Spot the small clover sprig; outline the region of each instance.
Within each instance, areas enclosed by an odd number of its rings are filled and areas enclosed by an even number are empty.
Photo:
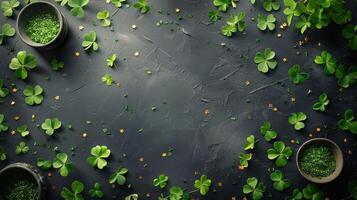
[[[283,191],[285,189],[289,188],[292,183],[292,181],[288,179],[284,179],[284,177],[283,173],[279,170],[276,170],[272,172],[270,176],[271,179],[274,183],[273,184],[274,189],[276,189],[278,191]]]
[[[325,74],[328,75],[333,75],[335,72],[337,68],[337,63],[336,59],[332,57],[331,53],[330,53],[326,51],[322,51],[321,54],[316,56],[314,60],[314,61],[316,64],[323,65]]]
[[[72,8],[71,9],[70,11],[72,15],[77,17],[79,18],[83,18],[84,16],[84,8],[89,2],[89,0],[69,0],[68,2],[68,6]],[[63,0],[65,1],[67,0]]]
[[[242,168],[247,168],[249,166],[249,162],[252,158],[252,153],[247,153],[249,154],[243,153],[241,152],[239,156],[240,160],[240,163],[239,163]]]
[[[348,39],[348,46],[353,50],[357,50],[357,25],[348,24],[342,31],[342,36],[347,39]]]
[[[292,196],[289,196],[285,199],[288,200],[302,200],[303,198],[303,193],[298,189],[294,189],[292,193]]]
[[[15,32],[15,28],[14,28],[9,24],[6,24],[2,25],[2,26],[0,34],[0,44],[1,46],[3,42],[6,37],[12,37],[14,36],[16,31]]]
[[[128,169],[123,167],[119,167],[119,169],[109,177],[109,183],[112,184],[117,183],[119,185],[124,185],[126,182],[126,177],[124,175],[128,173]]]
[[[9,128],[8,124],[5,122],[5,115],[4,114],[0,114],[0,134],[2,132],[6,132]]]
[[[355,120],[355,116],[352,109],[347,109],[344,114],[344,118],[340,120],[339,120],[338,124],[339,128],[345,131],[349,130],[351,133],[356,134],[357,134],[357,120]]]
[[[0,80],[0,100],[1,100],[6,97],[9,93],[9,91],[5,86],[4,88],[3,80]]]
[[[264,137],[264,139],[268,142],[276,138],[277,136],[277,132],[272,129],[270,122],[266,122],[268,121],[264,122],[262,126],[260,128],[260,132]]]
[[[132,6],[137,9],[143,14],[147,13],[150,9],[150,7],[147,1],[148,0],[139,0]]]
[[[7,159],[7,156],[5,151],[3,147],[1,145],[0,147],[0,161],[3,161]]]
[[[293,113],[289,116],[288,120],[289,124],[294,125],[294,129],[296,130],[300,130],[304,128],[305,127],[305,123],[303,122],[307,119],[307,115],[306,117],[305,113],[301,112],[296,112],[298,113]]]
[[[257,141],[255,140],[255,136],[253,135],[249,135],[246,139],[246,143],[244,147],[244,150],[254,149],[255,144]]]
[[[66,187],[63,187],[60,194],[61,194],[61,197],[65,200],[84,200],[84,198],[82,194],[84,190],[84,184],[81,182],[76,180],[71,183],[71,190]]]
[[[324,196],[325,196],[323,192],[314,184],[308,184],[303,190],[303,195],[305,199],[310,200],[310,199],[313,200],[324,200]]]
[[[239,12],[239,13],[232,15],[227,20],[226,25],[222,26],[221,31],[222,34],[228,37],[231,37],[233,34],[234,33],[238,32],[236,31],[242,32],[244,31],[246,26],[245,23],[244,18],[245,20],[245,13],[243,12]]]
[[[211,185],[211,181],[206,175],[202,175],[200,178],[200,179],[195,180],[194,184],[194,188],[198,189],[201,195],[206,195],[208,192]]]
[[[111,55],[106,58],[107,66],[110,67],[114,67],[117,59],[117,55],[115,54],[113,54]]]
[[[30,133],[28,129],[28,126],[27,125],[24,125],[17,127],[16,131],[19,133],[20,133],[21,136],[24,137],[28,136]]]
[[[53,165],[52,163],[53,168],[58,169],[61,176],[65,177],[68,176],[69,173],[74,170],[75,167],[73,163],[68,160],[68,155],[64,153],[58,153],[53,161]]]
[[[111,20],[109,19],[110,15],[108,11],[107,10],[103,10],[103,11],[98,12],[96,16],[96,18],[100,20],[101,21],[101,25],[105,27],[110,26],[111,24]]]
[[[57,118],[51,118],[53,119],[48,118],[42,123],[41,127],[45,132],[47,135],[52,136],[55,132],[56,130],[60,129],[62,125],[61,121]]]
[[[153,185],[157,187],[160,187],[162,189],[166,187],[168,179],[169,179],[168,176],[164,175],[165,174],[160,174],[158,177],[153,180]]]
[[[106,165],[107,167],[107,162],[105,159],[109,157],[111,153],[110,148],[109,150],[107,146],[101,146],[97,145],[91,149],[91,157],[90,155],[87,159],[87,162],[93,167],[97,166],[98,168],[99,169],[103,169]]]
[[[126,1],[127,0],[111,0],[111,1],[114,5],[116,8],[121,8],[124,3],[125,5]]]
[[[89,193],[91,197],[100,198],[102,198],[104,195],[103,191],[102,193],[102,188],[101,184],[97,183],[95,183],[93,188],[89,190]]]
[[[269,14],[266,16],[262,15],[258,15],[257,20],[257,26],[259,30],[264,31],[268,28],[271,31],[273,31],[275,28],[276,19],[273,14]]]
[[[325,111],[327,106],[328,106],[329,102],[329,101],[328,97],[326,93],[322,93],[319,97],[319,101],[313,104],[313,110],[318,111],[323,111],[321,112]]]
[[[30,86],[26,86],[23,92],[23,94],[25,97],[25,102],[26,104],[31,106],[34,105],[38,105],[42,103],[43,99],[43,89],[40,85],[36,85],[35,87]]]
[[[9,63],[9,68],[15,72],[16,77],[24,80],[25,79],[28,77],[28,70],[35,69],[37,65],[36,57],[31,54],[27,54],[27,52],[25,51],[21,51],[19,52],[18,52],[16,57],[12,58],[10,64]]]
[[[105,74],[101,79],[103,83],[104,83],[108,86],[111,86],[113,83],[114,82],[111,75],[109,74]]]
[[[276,141],[273,145],[273,148],[268,149],[267,152],[268,156],[267,156],[269,160],[275,160],[275,165],[278,167],[283,167],[287,165],[287,160],[292,156],[293,152],[292,148],[290,147],[286,147],[284,142],[280,141]]]
[[[289,79],[295,84],[300,84],[304,82],[309,79],[309,74],[305,72],[301,72],[301,70],[300,65],[296,64],[295,63],[288,71]]]
[[[277,61],[273,58],[275,58],[275,53],[276,52],[272,51],[269,47],[262,52],[257,52],[254,58],[254,62],[259,65],[257,66],[259,71],[263,73],[267,73],[270,69],[275,69],[277,65]]]
[[[47,160],[40,158],[38,158],[37,161],[36,165],[41,169],[46,171],[50,169],[51,169],[52,165],[52,161],[51,160]]]
[[[218,10],[222,12],[226,12],[231,5],[234,9],[236,6],[236,2],[239,0],[213,0],[213,2],[214,6],[218,7]]]
[[[22,142],[19,143],[16,147],[15,151],[16,155],[20,155],[25,154],[29,151],[29,147],[26,143],[22,141]]]
[[[96,43],[97,38],[96,33],[97,32],[91,31],[90,32],[84,35],[84,39],[82,43],[82,47],[86,50],[88,50],[92,48],[95,52],[96,51],[99,49],[99,46],[97,42]]]
[[[1,9],[3,13],[3,15],[7,17],[11,17],[13,14],[15,9],[19,7],[20,6],[20,2],[17,0],[10,0],[6,1],[2,1],[1,4]]]
[[[258,200],[262,199],[265,191],[266,191],[266,187],[263,182],[258,182],[258,179],[255,177],[251,177],[246,180],[246,184],[243,185],[243,193],[246,194],[251,194],[253,200]]]
[[[56,59],[52,59],[51,62],[51,66],[53,70],[58,71],[61,69],[63,69],[64,65],[64,62]]]

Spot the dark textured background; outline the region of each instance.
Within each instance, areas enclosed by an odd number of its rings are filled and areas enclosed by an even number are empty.
[[[8,88],[13,81],[20,89],[18,93],[9,95],[0,107],[12,128],[25,124],[29,125],[31,136],[25,139],[17,135],[3,134],[4,141],[0,142],[8,154],[8,159],[0,164],[0,168],[12,162],[28,162],[35,165],[37,157],[52,159],[55,155],[53,149],[56,145],[64,152],[71,154],[71,147],[75,144],[78,148],[70,159],[78,168],[67,177],[62,177],[53,169],[53,177],[46,177],[49,187],[56,187],[49,191],[49,199],[59,199],[60,189],[75,180],[85,181],[86,193],[97,182],[102,184],[106,200],[115,197],[121,199],[131,193],[138,193],[143,200],[148,192],[154,200],[161,191],[152,185],[152,179],[162,173],[170,177],[169,185],[192,189],[193,181],[202,174],[206,174],[214,180],[211,191],[205,199],[215,200],[230,199],[233,195],[242,200],[242,187],[247,177],[255,176],[267,186],[266,199],[281,199],[290,194],[293,188],[303,188],[307,183],[297,171],[293,156],[289,162],[288,166],[282,169],[286,177],[293,180],[292,187],[280,194],[273,189],[268,170],[274,163],[266,158],[266,150],[272,146],[260,136],[259,127],[267,119],[278,133],[278,140],[284,141],[296,151],[300,145],[289,144],[291,139],[297,139],[301,142],[308,140],[308,133],[312,133],[314,137],[327,137],[339,144],[345,155],[345,166],[342,174],[335,182],[321,186],[332,200],[347,196],[347,181],[356,178],[356,136],[336,129],[337,122],[344,111],[350,107],[357,112],[356,99],[356,87],[340,92],[336,80],[323,74],[321,67],[313,64],[313,57],[325,49],[331,52],[339,62],[347,65],[356,64],[356,55],[349,51],[339,32],[340,28],[333,25],[322,31],[307,33],[309,40],[305,46],[293,48],[302,37],[293,27],[283,31],[278,28],[273,32],[260,32],[251,18],[260,13],[266,14],[261,5],[253,6],[247,1],[239,2],[237,10],[246,12],[247,30],[229,39],[218,33],[227,16],[217,24],[208,25],[207,11],[215,9],[209,0],[151,0],[151,12],[141,16],[135,8],[122,8],[113,18],[113,32],[108,28],[101,27],[95,16],[97,12],[107,8],[111,13],[115,10],[114,5],[92,0],[85,10],[85,19],[78,19],[70,15],[68,9],[59,7],[69,22],[70,30],[67,42],[55,51],[39,52],[25,45],[17,36],[6,40],[5,45],[0,46],[0,77]],[[8,68],[9,61],[19,50],[27,50],[38,58],[38,68],[31,72],[27,81],[18,80]],[[278,68],[266,75],[258,72],[252,59],[256,52],[268,47],[277,52]],[[91,147],[99,144],[108,146],[112,151],[108,167],[104,170],[93,169],[85,162]],[[238,168],[238,155],[243,149],[246,137],[254,133],[259,140],[253,152],[254,156],[247,169],[241,172]],[[25,105],[21,90],[27,85],[39,84],[44,88],[45,98],[42,105],[32,107]],[[132,184],[132,189],[118,188],[112,189],[108,182],[108,176],[121,165],[129,168],[128,183]],[[296,86],[286,79],[288,68],[294,64],[300,64],[304,70],[310,71],[311,78],[303,84]],[[64,126],[54,137],[49,137],[35,126],[48,117],[59,117]],[[82,35],[92,30],[97,31],[100,52],[85,53],[81,46]],[[286,122],[290,112],[304,111],[308,117],[305,129],[299,133]],[[327,112],[319,113],[312,110],[311,106],[324,91],[331,99]],[[22,156],[15,156],[15,146],[22,140],[26,140],[30,147],[30,152]],[[115,52],[119,58],[118,68],[113,69],[106,68],[105,58]],[[64,71],[56,72],[51,69],[49,63],[52,58],[65,60]],[[108,72],[122,87],[101,84],[101,77]],[[252,90],[283,79],[283,84],[269,87],[249,95]],[[1,15],[0,24],[9,23],[15,26],[15,17],[8,19]],[[278,19],[277,27],[285,20],[281,10],[273,13]],[[155,25],[159,20],[177,22],[159,27]],[[161,157],[162,152],[167,152],[172,147],[173,155],[166,158]],[[50,145],[50,148],[33,146],[34,141]],[[180,8],[183,19],[178,22],[175,8]],[[279,109],[277,113],[268,108],[269,102]],[[351,9],[356,11],[356,2],[350,1]],[[31,114],[37,115],[36,123],[31,122]],[[102,133],[102,128],[108,128],[111,135]],[[12,119],[18,114],[22,118],[16,122]],[[73,132],[65,127],[70,124],[74,125]],[[171,15],[157,13],[160,8]],[[133,32],[131,24],[136,24],[139,28]],[[125,128],[125,134],[119,134],[119,128]],[[226,49],[220,46],[221,41],[227,43]],[[81,138],[83,132],[89,133],[86,139]],[[16,101],[16,107],[9,106],[12,100]],[[277,32],[284,34],[281,39],[276,37]],[[281,62],[283,57],[288,57],[288,63]],[[81,53],[80,57],[73,56],[77,50]],[[133,57],[136,51],[140,52],[140,57]],[[290,101],[290,97],[296,97],[295,104]],[[319,134],[315,131],[317,127],[323,128]],[[56,95],[61,96],[59,101],[53,100]],[[82,31],[77,30],[80,25],[86,28]],[[151,111],[152,106],[158,107],[156,112]],[[209,109],[209,114],[205,116],[204,109]],[[248,86],[244,85],[247,80],[252,83]],[[352,155],[347,155],[347,150],[352,150]],[[129,112],[124,111],[125,106],[129,107]],[[309,88],[314,93],[307,95]],[[147,74],[148,69],[152,71],[152,75]],[[139,161],[140,156],[144,158],[144,162]],[[216,185],[222,181],[222,188]],[[260,39],[261,43],[256,43],[256,38]],[[316,44],[321,41],[321,48]],[[230,117],[237,117],[233,122]],[[345,137],[349,142],[343,143]]]

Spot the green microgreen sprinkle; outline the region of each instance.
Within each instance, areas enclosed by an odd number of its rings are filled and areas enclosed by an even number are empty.
[[[26,34],[30,37],[31,40],[37,43],[46,44],[53,40],[56,36],[58,33],[60,29],[60,25],[59,21],[56,17],[49,13],[41,13],[39,14],[34,16],[29,19],[26,25],[25,30]]]

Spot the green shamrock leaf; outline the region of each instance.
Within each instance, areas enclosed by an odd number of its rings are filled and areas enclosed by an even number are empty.
[[[0,148],[0,161],[2,161],[6,160],[7,156],[3,147],[1,145]]]
[[[284,142],[280,141],[276,141],[273,145],[274,148],[271,148],[267,150],[268,158],[270,160],[275,160],[275,165],[278,167],[283,167],[287,165],[287,160],[292,156],[293,152],[294,151],[290,148],[292,147],[286,147]]]
[[[106,165],[107,167],[107,161],[104,159],[107,158],[110,156],[111,152],[108,148],[107,146],[101,146],[97,145],[91,149],[91,155],[93,156],[89,156],[87,159],[87,162],[93,167],[97,166],[99,169],[103,169]]]
[[[349,181],[348,184],[348,191],[355,200],[357,199],[357,181],[355,180],[351,180],[353,181]]]
[[[212,180],[208,179],[206,175],[202,175],[199,180],[195,180],[194,184],[194,188],[199,189],[201,195],[206,195],[208,192],[211,185],[211,181]]]
[[[243,189],[243,193],[246,194],[251,194],[253,200],[258,200],[263,198],[263,195],[266,190],[266,188],[263,182],[258,182],[257,178],[253,177],[251,177],[247,179],[246,184],[244,184]]]
[[[96,18],[100,20],[102,25],[102,26],[106,27],[111,25],[111,20],[109,19],[110,15],[108,11],[107,10],[103,10],[103,11],[98,12],[96,16]]]
[[[161,174],[161,175],[153,180],[153,184],[154,186],[159,187],[162,189],[166,187],[168,179],[168,176],[167,176],[163,174]]]
[[[181,200],[184,194],[184,191],[179,187],[171,187],[169,191],[169,199],[172,200]]]
[[[254,149],[254,146],[257,141],[255,139],[254,135],[251,135],[246,138],[246,143],[244,147],[244,150]]]
[[[274,182],[273,185],[274,189],[276,189],[278,191],[283,191],[285,189],[289,188],[292,183],[291,180],[287,179],[284,179],[284,177],[283,173],[279,170],[276,170],[272,172],[270,177],[273,182]]]
[[[320,111],[325,111],[328,104],[329,104],[329,100],[327,94],[325,93],[321,94],[319,97],[319,101],[314,104],[313,106],[313,110]]]
[[[147,13],[150,9],[150,7],[147,1],[148,0],[138,0],[138,2],[137,2],[132,6],[137,9],[143,14]]]
[[[335,76],[338,80],[338,84],[342,87],[344,88],[348,88],[351,86],[355,85],[357,82],[357,67],[353,66],[348,69],[346,73],[346,71],[343,65],[338,65],[338,66],[335,72]]]
[[[89,192],[90,196],[94,198],[102,198],[104,195],[105,194],[101,191],[102,187],[99,183],[95,183],[94,186],[94,188],[90,189]]]
[[[214,10],[213,11],[209,11],[208,16],[211,22],[215,23],[216,22],[222,18],[222,17],[219,13],[218,11]]]
[[[277,132],[272,129],[270,122],[264,122],[262,126],[260,128],[260,132],[264,137],[264,139],[268,142],[277,137]]]
[[[64,177],[68,176],[69,173],[74,170],[74,164],[68,161],[68,155],[64,153],[58,153],[53,161],[53,165],[52,163],[53,168],[58,169],[59,169],[59,171],[60,175]]]
[[[222,34],[228,37],[230,37],[234,34],[233,33],[237,32],[237,27],[233,25],[224,25],[223,27],[222,25],[221,32]]]
[[[41,127],[45,132],[46,134],[50,136],[54,134],[56,130],[60,129],[62,124],[61,125],[61,121],[57,118],[51,118],[53,119],[48,118],[42,123]]]
[[[314,61],[316,64],[323,65],[324,67],[324,71],[326,75],[333,75],[335,73],[337,66],[336,59],[332,57],[332,56],[329,52],[325,51],[322,51],[321,53],[322,54],[315,57]]]
[[[16,155],[26,154],[29,150],[29,146],[26,146],[28,145],[24,142],[20,142],[17,146],[16,144],[16,148],[15,151]]]
[[[342,31],[342,36],[347,39],[348,39],[348,46],[353,50],[357,50],[357,25],[348,24]]]
[[[36,105],[38,105],[42,103],[43,99],[43,90],[41,86],[37,85],[35,87],[27,86],[25,88],[23,92],[23,94],[25,97],[25,102],[26,104],[31,106],[35,104]]]
[[[17,9],[15,8],[19,7],[20,3],[18,0],[10,0],[8,1],[2,1],[1,4],[1,9],[3,13],[3,15],[7,17],[11,17],[13,15],[14,9]]]
[[[280,5],[278,1],[274,0],[264,0],[263,3],[263,8],[267,11],[269,12],[273,10],[278,10],[280,9]]]
[[[353,110],[349,109],[345,111],[344,115],[344,119],[339,120],[338,124],[339,128],[345,131],[348,130],[352,133],[355,134],[357,134],[357,121],[355,120],[355,116],[353,112]],[[1,119],[0,117],[0,121],[1,123]],[[1,114],[0,116],[1,118]]]
[[[266,49],[265,49],[263,53],[261,52],[257,52],[254,58],[254,61],[257,65],[258,63],[258,70],[263,73],[267,73],[269,70],[270,69],[275,69],[277,65],[277,61],[274,59],[275,55],[275,52],[268,48]]]
[[[240,166],[246,168],[247,168],[249,163],[247,162],[252,159],[252,154],[250,153],[246,154],[244,153],[240,153],[239,157],[240,159]]]
[[[243,12],[239,12],[239,13],[231,15],[230,18],[227,19],[227,23],[228,25],[232,25],[237,26],[237,29],[241,32],[243,32],[244,31],[246,26],[245,25],[245,20],[244,22],[245,17],[245,13]]]
[[[324,193],[320,190],[319,189],[315,184],[308,184],[303,190],[303,195],[305,199],[310,200],[310,199],[313,200],[324,200]]]
[[[58,71],[61,69],[63,69],[64,65],[64,62],[62,61],[60,61],[56,59],[52,59],[51,62],[51,66],[53,70]]]
[[[60,3],[61,6],[66,6],[64,5],[68,4],[69,0],[55,0],[55,1]]]
[[[109,177],[109,183],[112,184],[117,183],[119,185],[124,185],[126,181],[126,179],[124,175],[128,172],[128,169],[123,167],[119,167],[119,169],[113,174]]]
[[[2,44],[4,39],[6,38],[4,37],[10,37],[14,36],[16,31],[15,32],[15,28],[14,28],[9,24],[6,24],[2,25],[2,26],[0,34],[0,45]]]
[[[297,8],[297,3],[293,0],[284,0],[284,4],[286,8],[285,8],[283,12],[287,17],[287,21],[289,26],[291,25],[292,19],[295,16],[299,16],[300,14]]]
[[[23,125],[18,127],[17,127],[16,131],[21,134],[22,137],[25,137],[30,134],[29,129],[28,131],[28,126],[27,125]]]
[[[223,12],[226,12],[227,10],[230,6],[231,1],[229,0],[213,0],[214,7],[215,6],[219,8],[217,9]]]
[[[301,18],[299,18],[299,20],[295,23],[295,27],[299,29],[300,29],[301,34],[302,34],[308,29],[306,28],[310,28],[311,27],[311,23],[305,16],[301,16]]]
[[[71,190],[66,187],[63,187],[61,191],[61,197],[65,200],[84,200],[82,193],[84,190],[84,184],[81,182],[76,180],[72,182],[71,186]]]
[[[291,198],[290,196],[285,199],[286,200],[301,200],[303,197],[303,193],[298,189],[294,189],[292,193],[292,194]]]
[[[107,65],[108,67],[112,67],[115,66],[116,58],[117,60],[117,55],[115,54],[114,54],[110,55],[110,56],[106,58]]]
[[[84,35],[84,39],[82,43],[82,47],[86,50],[88,50],[92,48],[95,52],[96,51],[99,49],[99,46],[97,42],[96,41],[97,37],[96,39],[96,32],[92,31],[88,32],[90,33]]]
[[[18,51],[17,57],[12,58],[10,63],[9,66],[10,69],[15,71],[15,74],[17,78],[26,79],[28,76],[28,70],[35,69],[37,65],[37,62],[35,57],[31,54],[27,54],[26,51],[20,51],[19,53]]]
[[[271,31],[275,29],[275,25],[276,19],[273,14],[270,14],[266,16],[260,15],[258,15],[257,20],[257,25],[258,29],[263,31],[267,29],[267,28]]]
[[[5,116],[2,114],[0,114],[0,134],[2,132],[6,132],[7,131],[9,127],[7,123],[5,121]]]
[[[111,0],[111,1],[114,5],[117,9],[118,8],[122,7],[123,4],[126,3],[126,0]]]
[[[0,100],[1,100],[6,97],[9,93],[9,90],[8,89],[4,87],[3,80],[0,80]]]
[[[39,168],[43,170],[47,170],[46,171],[50,169],[52,166],[52,162],[51,160],[47,160],[40,158],[38,158],[37,161],[37,163],[36,163]]]
[[[292,66],[288,71],[289,79],[295,84],[300,84],[307,80],[308,78],[309,80],[309,74],[304,72],[301,72],[301,70],[300,65],[296,64]]]
[[[288,120],[289,124],[294,125],[294,129],[296,130],[300,130],[304,128],[305,126],[304,122],[307,118],[307,117],[304,112],[299,112],[297,113],[293,113],[289,116]]]
[[[124,200],[138,200],[139,197],[138,194],[132,194],[128,196],[126,196]]]
[[[68,6],[72,8],[71,9],[70,11],[72,15],[77,17],[79,18],[83,18],[84,16],[84,9],[83,9],[89,2],[89,0],[69,0],[68,2]]]
[[[113,82],[112,76],[109,74],[105,74],[101,79],[103,83],[104,83],[109,86],[111,86]]]

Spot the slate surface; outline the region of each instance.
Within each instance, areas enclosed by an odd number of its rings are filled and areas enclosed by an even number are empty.
[[[218,32],[227,15],[218,24],[208,25],[207,12],[214,9],[211,0],[190,0],[178,1],[156,0],[151,2],[152,11],[142,16],[133,8],[123,8],[113,18],[113,30],[101,27],[95,17],[97,12],[107,8],[111,13],[116,9],[110,4],[92,0],[85,10],[86,17],[81,20],[70,15],[68,9],[59,7],[69,22],[70,32],[66,43],[55,51],[39,52],[25,45],[18,37],[6,40],[6,45],[0,46],[0,77],[8,87],[15,82],[20,91],[6,98],[0,107],[12,128],[25,124],[29,125],[31,137],[24,139],[18,135],[2,134],[5,140],[0,143],[8,152],[8,159],[0,164],[0,168],[12,162],[27,162],[35,165],[37,157],[52,159],[56,153],[52,149],[57,146],[61,151],[71,154],[71,146],[79,147],[70,159],[78,168],[65,179],[53,170],[53,177],[46,177],[49,186],[48,199],[59,199],[60,189],[75,180],[85,181],[86,193],[97,182],[102,184],[106,199],[116,198],[121,199],[128,194],[138,193],[143,200],[148,192],[153,200],[160,194],[160,190],[152,186],[152,179],[162,173],[170,177],[170,186],[176,185],[192,190],[193,180],[206,173],[213,181],[212,191],[204,199],[229,199],[233,196],[243,199],[242,187],[247,177],[255,176],[267,185],[266,199],[283,199],[295,188],[303,188],[307,182],[297,173],[294,158],[290,159],[288,166],[282,169],[286,177],[293,180],[292,188],[282,193],[274,191],[269,176],[268,168],[274,167],[274,163],[266,159],[266,150],[273,145],[264,141],[259,132],[259,128],[267,119],[279,134],[278,139],[284,141],[296,151],[300,145],[290,144],[291,139],[306,141],[310,132],[315,137],[327,137],[339,144],[345,154],[345,167],[340,177],[335,182],[321,186],[332,200],[348,196],[346,182],[356,176],[356,137],[347,132],[336,129],[337,121],[346,109],[351,108],[357,112],[356,99],[356,87],[340,92],[335,79],[324,75],[320,66],[313,64],[313,57],[325,49],[331,52],[339,62],[346,65],[357,64],[356,55],[346,48],[346,41],[341,38],[337,27],[331,26],[323,31],[307,33],[309,41],[303,46],[294,48],[298,40],[304,39],[293,27],[283,31],[278,28],[272,33],[259,31],[250,18],[265,12],[260,5],[254,7],[247,1],[239,2],[237,10],[246,12],[247,29],[244,34],[239,34],[228,40]],[[27,50],[38,58],[38,69],[31,71],[28,81],[17,80],[8,67],[11,58],[20,50]],[[258,72],[252,60],[256,52],[268,47],[277,52],[278,68],[267,75]],[[108,168],[102,171],[91,168],[85,161],[91,147],[99,144],[108,146],[112,151]],[[246,137],[254,133],[259,140],[253,152],[254,156],[247,169],[241,172],[238,168],[238,155],[243,149]],[[32,107],[25,105],[21,90],[26,86],[39,84],[44,88],[45,98],[42,105]],[[107,177],[121,165],[129,169],[128,181],[132,189],[110,187]],[[296,86],[286,79],[288,68],[294,64],[299,64],[310,73],[311,79],[300,85]],[[48,117],[59,117],[65,126],[53,137],[49,137],[35,126]],[[97,31],[100,52],[85,53],[81,46],[82,35],[92,30]],[[287,122],[289,113],[304,111],[308,117],[305,130],[296,132]],[[310,107],[324,91],[331,99],[327,113],[317,113]],[[30,144],[30,153],[22,156],[15,156],[15,145],[23,140]],[[116,69],[106,69],[105,58],[115,52],[120,60]],[[54,72],[49,65],[52,58],[63,60],[66,66],[62,72]],[[101,77],[109,72],[120,87],[101,84]],[[15,25],[15,18],[0,17],[0,24],[7,23]],[[252,90],[282,80],[283,84],[276,84],[250,94]],[[279,24],[285,19],[281,11],[274,12]],[[179,23],[159,26],[154,25],[160,20]],[[161,157],[162,152],[167,152],[172,147],[173,155],[166,158]],[[182,20],[177,20],[176,7],[181,9]],[[36,141],[49,147],[36,147],[32,145]],[[268,107],[270,103],[279,110],[275,113]],[[103,134],[102,128],[107,128],[112,135]],[[36,114],[36,123],[31,122],[31,114]],[[130,28],[133,23],[139,27],[135,31]],[[17,115],[22,116],[18,122],[12,119]],[[356,10],[356,3],[351,2],[351,9]],[[283,57],[288,57],[288,63],[281,62]],[[283,38],[277,38],[276,33],[283,33]],[[74,126],[72,131],[65,127],[70,124]],[[126,130],[124,134],[119,134],[120,127]],[[221,42],[227,43],[226,49],[220,46]],[[81,137],[84,132],[89,133],[86,139]],[[81,24],[85,27],[83,31],[77,30]],[[80,57],[73,56],[76,51],[80,51]],[[140,57],[133,57],[136,51],[140,52]],[[158,107],[156,113],[151,110],[152,106]],[[16,106],[10,106],[10,101],[16,101]],[[290,102],[292,97],[296,97],[296,103]],[[320,133],[315,132],[318,126],[322,129]],[[162,8],[164,15],[156,12]],[[60,101],[53,100],[58,94]],[[352,150],[352,155],[347,154],[347,150]],[[207,108],[210,114],[203,114]],[[222,181],[222,188],[216,185]],[[307,95],[308,90],[312,91],[312,95]],[[251,81],[247,87],[245,81]],[[344,137],[349,141],[344,144]],[[319,41],[322,47],[316,46]],[[262,40],[258,44],[256,38]],[[98,25],[93,26],[92,20]]]

